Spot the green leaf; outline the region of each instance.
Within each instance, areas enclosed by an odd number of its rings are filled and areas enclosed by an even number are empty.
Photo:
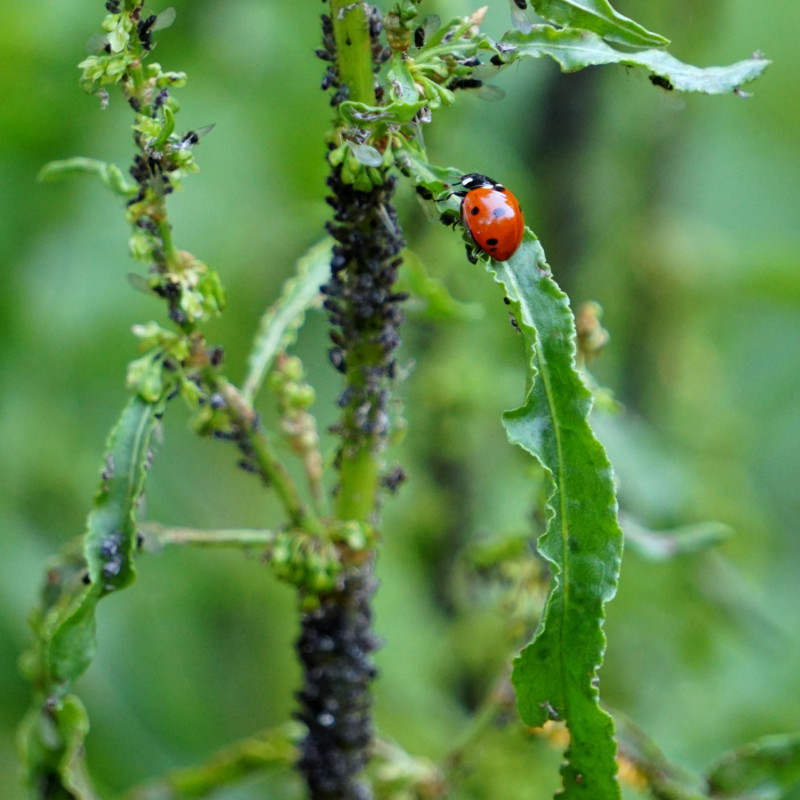
[[[75,695],[67,695],[31,709],[21,724],[18,742],[23,764],[27,765],[26,786],[31,797],[44,797],[54,800],[97,800],[86,775],[83,750],[84,740],[89,730],[88,716],[80,700]]]
[[[99,178],[106,187],[110,189],[116,194],[123,197],[132,197],[136,192],[136,187],[127,181],[120,169],[115,165],[92,158],[82,157],[75,157],[69,159],[49,162],[40,171],[37,176],[37,180],[43,182],[51,182],[81,174],[93,175]]]
[[[413,299],[418,298],[424,302],[424,313],[427,318],[435,320],[446,320],[469,321],[481,318],[484,312],[483,306],[478,303],[467,303],[455,299],[441,280],[429,274],[424,263],[413,251],[406,249],[403,253],[403,262],[400,268],[397,289],[410,292]],[[414,307],[409,304],[411,311]]]
[[[792,734],[766,737],[738,748],[723,756],[707,775],[711,798],[750,800],[782,800],[792,788],[800,784],[800,734]]]
[[[615,49],[597,35],[586,31],[567,28],[559,30],[548,26],[535,26],[529,34],[513,31],[506,34],[498,45],[498,54],[505,65],[521,57],[539,58],[546,55],[558,62],[564,72],[572,72],[590,66],[614,63],[647,69],[660,85],[680,91],[695,91],[709,94],[730,93],[759,76],[771,62],[756,55],[726,67],[701,68],[683,63],[663,50],[649,50],[630,52]]]
[[[651,32],[632,20],[616,12],[606,0],[531,0],[531,4],[535,12],[543,18],[564,27],[581,28],[595,33],[605,39],[634,47],[659,47],[669,45],[669,40],[658,34]]]
[[[383,106],[372,106],[360,102],[348,101],[342,102],[339,106],[339,110],[342,116],[349,124],[361,128],[371,128],[378,124],[384,126],[405,124],[412,121],[421,108],[426,104],[427,100],[423,99],[415,102],[393,102]]]
[[[402,53],[395,53],[392,58],[391,65],[387,74],[388,84],[392,99],[398,103],[415,104],[419,101],[419,92],[409,66],[408,60]]]
[[[613,472],[604,450],[593,434],[587,419],[592,398],[575,367],[576,333],[567,297],[554,283],[538,240],[527,231],[521,247],[509,261],[490,263],[497,281],[502,284],[522,335],[529,365],[528,392],[524,405],[503,415],[509,440],[532,454],[546,470],[549,485],[547,529],[538,542],[539,553],[549,562],[553,576],[546,606],[535,636],[513,663],[512,681],[516,689],[520,713],[526,725],[541,726],[548,718],[565,720],[570,733],[570,744],[562,770],[564,798],[618,799],[613,719],[598,706],[597,671],[604,655],[603,604],[615,595],[621,560],[622,536],[618,522]]]
[[[248,361],[248,372],[243,385],[242,394],[247,402],[251,403],[258,391],[278,352],[283,351],[296,341],[298,331],[303,323],[306,310],[321,303],[320,287],[330,275],[332,240],[325,239],[312,247],[297,263],[296,274],[285,283],[280,298],[264,312]]]
[[[23,658],[23,670],[34,686],[34,702],[21,727],[19,739],[28,785],[35,796],[44,796],[42,786],[47,786],[46,797],[85,800],[95,798],[83,776],[82,765],[83,740],[88,729],[88,721],[80,701],[70,693],[75,680],[87,669],[95,653],[95,611],[97,602],[109,593],[124,587],[134,580],[133,554],[136,546],[135,508],[141,494],[151,454],[150,446],[151,436],[163,410],[163,398],[155,405],[133,397],[109,437],[100,483],[82,542],[70,544],[57,562],[48,569],[39,607],[35,610],[31,621],[36,637],[34,648]]]

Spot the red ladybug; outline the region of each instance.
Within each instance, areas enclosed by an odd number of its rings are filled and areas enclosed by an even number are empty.
[[[461,207],[462,220],[478,247],[497,261],[504,261],[510,258],[520,246],[524,231],[524,219],[518,201],[512,193],[502,185],[479,173],[470,173],[462,177],[461,184],[466,191],[455,193],[463,196]]]

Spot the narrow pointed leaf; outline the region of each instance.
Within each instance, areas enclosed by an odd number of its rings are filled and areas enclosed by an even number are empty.
[[[133,184],[126,179],[122,172],[116,165],[88,157],[75,157],[70,159],[48,162],[38,173],[37,180],[41,182],[51,182],[81,174],[93,175],[99,178],[104,185],[118,195],[128,197],[135,193],[136,189]]]
[[[529,231],[516,255],[504,263],[491,262],[497,281],[503,285],[523,338],[529,365],[529,389],[524,405],[503,415],[508,438],[534,456],[544,467],[549,477],[548,524],[538,543],[539,552],[550,564],[553,576],[548,600],[536,634],[514,662],[512,677],[522,718],[528,725],[541,726],[548,718],[565,720],[570,733],[570,743],[562,770],[564,799],[581,797],[603,800],[618,798],[613,720],[598,705],[597,671],[604,655],[603,606],[616,592],[623,538],[618,523],[613,473],[606,455],[587,421],[592,399],[575,366],[575,328],[567,297],[554,282],[537,239]]]
[[[564,72],[573,72],[587,67],[614,63],[646,69],[663,86],[680,91],[694,91],[709,94],[730,93],[761,75],[771,62],[757,55],[729,66],[702,68],[683,63],[665,51],[653,49],[633,52],[617,50],[597,35],[588,31],[569,28],[558,29],[548,26],[535,26],[528,35],[513,31],[506,34],[498,44],[498,54],[505,65],[523,57],[538,58],[546,55],[558,62]]]
[[[765,737],[735,750],[723,756],[707,777],[711,798],[738,800],[780,800],[800,784],[800,734],[791,734]]]
[[[332,241],[326,238],[314,246],[297,261],[296,274],[285,283],[280,298],[264,312],[248,361],[249,369],[243,385],[242,393],[247,402],[252,402],[278,353],[296,342],[297,333],[304,320],[306,310],[321,303],[320,287],[328,279],[330,272]]]
[[[658,34],[648,30],[634,21],[616,12],[606,0],[531,0],[531,4],[537,14],[543,18],[564,27],[581,28],[595,33],[605,39],[634,47],[657,47],[669,45],[669,40]]]
[[[89,667],[95,652],[95,611],[97,602],[109,593],[126,586],[134,580],[133,554],[136,546],[135,508],[140,498],[151,453],[151,437],[163,408],[163,400],[152,405],[135,396],[130,402],[110,435],[99,487],[82,541],[68,546],[57,562],[48,569],[39,607],[34,612],[31,623],[36,635],[35,647],[23,658],[23,669],[34,685],[34,702],[21,727],[19,739],[29,789],[48,787],[48,796],[68,800],[92,800],[95,796],[89,787],[82,766],[83,740],[88,729],[88,721],[80,701],[70,693],[74,682]]]

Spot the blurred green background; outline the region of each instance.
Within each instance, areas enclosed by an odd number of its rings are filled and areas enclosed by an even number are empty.
[[[800,13],[794,0],[755,5],[745,0],[619,0],[617,8],[672,39],[674,56],[702,66],[731,63],[760,50],[775,63],[751,89],[755,98],[673,96],[634,71],[610,66],[563,77],[551,62],[524,62],[497,78],[507,97],[491,105],[465,93],[425,131],[431,162],[485,173],[512,186],[574,306],[590,298],[602,303],[612,342],[592,370],[626,406],[621,416],[594,415],[618,472],[621,504],[638,522],[656,528],[718,518],[737,534],[716,552],[653,564],[627,551],[619,595],[607,610],[608,655],[602,673],[603,701],[627,713],[682,765],[700,771],[724,750],[762,735],[800,729],[800,525],[800,269],[798,223],[800,208],[800,53],[794,41]],[[39,186],[34,175],[49,160],[84,154],[127,166],[132,156],[129,108],[115,95],[106,111],[78,88],[76,66],[104,14],[101,0],[6,0],[0,34],[0,264],[0,436],[4,463],[0,511],[0,781],[8,800],[18,800],[14,731],[29,699],[16,662],[31,640],[26,622],[47,558],[82,529],[100,469],[104,438],[126,399],[124,367],[136,354],[132,323],[163,318],[163,305],[131,289],[123,212],[116,200],[90,179]],[[376,628],[387,644],[377,657],[376,715],[380,729],[416,754],[439,757],[462,729],[473,705],[507,660],[509,644],[498,611],[465,602],[451,576],[463,544],[526,525],[535,496],[526,458],[507,446],[498,413],[521,402],[524,385],[521,349],[491,278],[467,262],[457,235],[429,222],[407,186],[397,200],[410,246],[458,298],[484,307],[476,320],[437,322],[410,307],[401,359],[409,375],[398,388],[411,427],[390,456],[404,465],[411,479],[386,505]],[[171,201],[176,242],[217,268],[229,292],[229,309],[208,335],[225,346],[231,376],[239,380],[258,317],[302,253],[320,237],[325,219],[323,143],[332,112],[318,86],[325,66],[315,58],[321,3],[171,0],[179,12],[174,28],[159,34],[154,60],[189,73],[177,127],[217,126],[196,150],[201,169]],[[288,718],[299,678],[291,647],[297,627],[293,593],[274,581],[257,559],[233,554],[175,551],[141,559],[138,584],[99,606],[99,655],[78,688],[90,711],[89,763],[100,788],[108,794],[177,765],[193,764],[231,740]],[[255,480],[236,470],[233,448],[191,436],[186,413],[175,403],[148,486],[148,518],[196,527],[267,526],[280,515]],[[547,797],[557,782],[558,752],[512,728],[488,735],[460,792],[472,798],[506,797]],[[317,411],[322,428],[332,422],[340,378],[326,362],[326,322],[314,315],[297,347],[318,389]],[[427,1],[422,10],[446,18],[475,10],[463,0]],[[509,25],[508,2],[494,0],[486,27],[497,35]],[[218,794],[227,800],[266,796],[263,779]],[[292,778],[269,784],[271,797],[296,796]]]

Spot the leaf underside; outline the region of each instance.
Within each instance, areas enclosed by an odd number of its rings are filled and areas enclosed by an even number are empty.
[[[614,64],[643,68],[667,82],[668,88],[680,91],[714,94],[730,93],[761,75],[771,62],[757,56],[723,67],[702,68],[683,63],[664,50],[658,49],[639,50],[633,52],[617,50],[600,36],[589,31],[572,28],[557,29],[547,25],[537,25],[527,35],[516,30],[505,34],[498,44],[499,54],[505,66],[520,58],[537,58],[547,56],[555,60],[564,72],[573,72],[591,66]]]
[[[35,687],[33,703],[20,728],[19,742],[26,773],[26,783],[32,795],[65,800],[92,800],[96,797],[86,778],[83,761],[83,742],[89,727],[87,715],[79,699],[71,693],[74,682],[87,669],[95,653],[95,611],[98,601],[108,594],[129,585],[135,578],[133,556],[136,546],[135,510],[143,489],[145,475],[151,456],[151,437],[163,409],[163,401],[152,405],[135,396],[127,406],[109,437],[100,484],[82,541],[72,543],[48,570],[39,606],[31,617],[37,644],[23,659],[23,669]]]
[[[532,7],[538,15],[560,26],[586,29],[594,32],[608,40],[635,47],[661,47],[669,44],[669,40],[656,33],[649,31],[634,21],[616,12],[606,0],[531,0]]]
[[[490,263],[496,279],[504,288],[524,341],[529,367],[528,392],[524,405],[503,415],[508,438],[539,460],[549,474],[548,527],[537,543],[540,554],[550,563],[553,576],[549,597],[536,634],[514,662],[512,677],[523,722],[538,727],[548,719],[564,719],[570,732],[570,744],[562,770],[564,798],[589,797],[596,800],[619,797],[615,760],[616,748],[612,718],[598,706],[597,671],[604,655],[603,604],[615,595],[621,560],[622,536],[618,523],[613,473],[605,452],[593,433],[587,419],[592,397],[575,368],[575,329],[567,298],[553,281],[539,241],[528,231],[521,247],[509,261]]]

